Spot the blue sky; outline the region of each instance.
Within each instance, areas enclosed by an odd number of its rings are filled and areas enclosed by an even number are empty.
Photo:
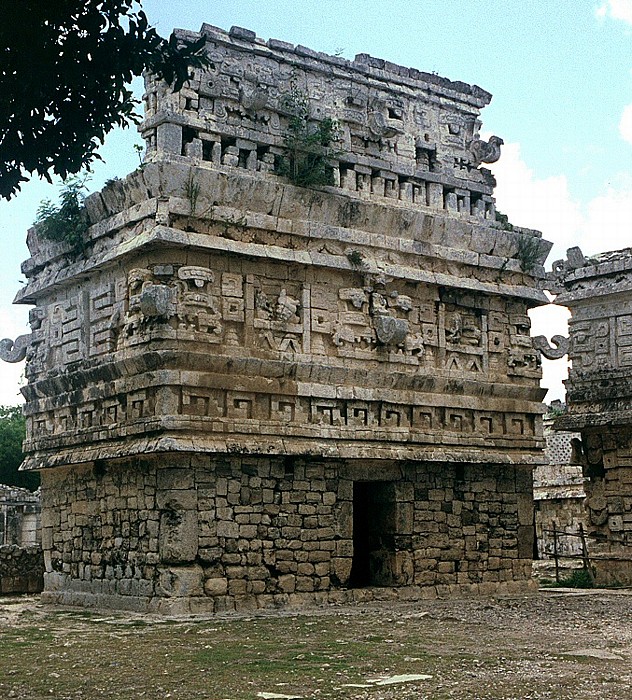
[[[482,112],[483,133],[500,135],[506,143],[500,161],[491,167],[499,182],[496,194],[498,206],[515,224],[537,228],[555,244],[548,266],[572,245],[580,245],[585,254],[631,246],[632,196],[632,0],[338,0],[178,0],[144,0],[145,12],[164,37],[175,27],[198,31],[203,21],[227,29],[236,24],[253,30],[264,39],[272,37],[352,59],[358,53],[365,53],[453,79],[477,84],[494,95],[491,105]],[[28,307],[12,307],[11,301],[23,282],[19,264],[28,256],[24,240],[42,198],[57,198],[57,187],[35,180],[9,203],[0,200],[0,230],[6,242],[0,261],[0,337],[14,337],[27,331]],[[111,134],[101,152],[106,162],[95,167],[90,187],[98,190],[109,177],[123,177],[139,163],[133,145],[141,142],[133,128]],[[0,362],[0,404],[19,403],[18,382],[23,367]],[[534,317],[535,332],[566,333],[564,312],[544,312]],[[564,360],[547,365],[543,385],[550,388],[549,398],[563,398]]]

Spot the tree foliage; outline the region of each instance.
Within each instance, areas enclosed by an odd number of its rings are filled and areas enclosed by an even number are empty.
[[[85,242],[85,237],[89,223],[87,214],[83,204],[86,178],[74,176],[65,181],[61,189],[60,200],[57,204],[48,199],[43,200],[38,207],[36,219],[34,223],[40,236],[48,240],[67,243],[75,250],[83,250]]]
[[[22,443],[25,438],[25,420],[19,406],[0,406],[0,483],[6,485],[17,486],[34,490],[39,486],[39,474],[32,472],[19,472],[18,468],[23,460]]]
[[[186,45],[173,36],[166,41],[150,26],[138,0],[0,0],[0,192],[0,197],[10,198],[27,179],[26,173],[36,173],[49,179],[51,172],[65,179],[99,157],[95,150],[114,126],[126,126],[130,120],[139,120],[134,111],[136,102],[128,86],[132,79],[148,68],[179,90],[188,77],[190,66],[206,65],[208,60],[203,53],[204,38]]]

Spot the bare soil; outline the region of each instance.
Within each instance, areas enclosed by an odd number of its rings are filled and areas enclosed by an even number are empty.
[[[37,596],[0,597],[0,697],[24,700],[172,699],[253,700],[257,698],[291,698],[345,700],[412,700],[462,698],[501,700],[552,699],[559,700],[632,699],[632,590],[550,590],[533,596],[459,599],[268,612],[244,615],[167,619],[145,615],[44,607]]]

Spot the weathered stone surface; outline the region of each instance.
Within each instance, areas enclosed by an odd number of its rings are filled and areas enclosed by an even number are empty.
[[[148,145],[145,166],[89,200],[91,226],[85,250],[79,256],[28,237],[32,257],[23,267],[29,281],[17,301],[35,304],[27,358],[27,468],[42,468],[48,600],[132,605],[163,612],[240,609],[323,600],[345,586],[431,586],[448,593],[464,586],[526,584],[532,547],[531,469],[542,460],[540,366],[529,332],[528,308],[546,300],[538,285],[549,244],[536,233],[496,222],[492,173],[478,165],[496,158],[500,139],[480,142],[478,116],[491,97],[485,91],[362,56],[352,62],[274,41],[265,44],[240,27],[227,33],[205,24],[202,31],[215,67],[195,74],[180,94],[148,75],[143,135]],[[298,188],[283,176],[293,99],[304,99],[312,126],[327,117],[337,120],[341,141],[330,154],[331,186]],[[534,253],[528,261],[519,253],[525,241]],[[305,94],[287,93],[291,78]]]
[[[572,460],[582,467],[585,484],[588,534],[598,539],[590,541],[591,559],[597,571],[597,582],[632,584],[632,560],[629,553],[632,542],[632,474],[630,467],[632,442],[632,248],[585,257],[577,247],[568,251],[568,260],[555,262],[549,285],[557,293],[556,302],[567,306],[572,314],[569,322],[570,340],[569,358],[573,363],[566,383],[569,412],[556,420],[555,428],[580,433],[582,438],[573,440]]]
[[[0,545],[0,594],[37,593],[43,590],[44,559],[40,545],[32,544],[27,546],[11,545]]]
[[[338,476],[345,463],[307,460],[294,462],[293,479],[286,478],[287,458],[215,456],[209,464],[190,468],[193,489],[200,492],[204,483],[223,480],[226,494],[241,492],[247,483],[251,490],[261,487],[262,499],[254,505],[226,505],[226,496],[206,494],[203,509],[195,513],[200,526],[183,541],[217,547],[205,568],[164,555],[162,538],[163,518],[157,506],[137,510],[138,502],[151,502],[161,465],[159,459],[147,459],[141,471],[134,471],[132,462],[109,465],[107,480],[86,468],[71,471],[53,470],[43,473],[48,508],[54,508],[62,523],[74,522],[74,530],[54,530],[48,555],[47,600],[100,605],[108,595],[108,605],[115,604],[116,596],[137,598],[134,609],[149,609],[154,580],[159,582],[154,595],[173,597],[210,597],[207,610],[224,610],[226,595],[254,599],[263,603],[267,596],[314,592],[350,584],[354,565],[354,529],[342,539],[335,529],[322,526],[335,520],[335,507],[343,500],[349,508],[362,506],[344,486],[347,480]],[[519,526],[518,501],[525,497],[515,487],[522,479],[520,468],[488,465],[455,467],[417,463],[402,469],[399,483],[367,491],[383,509],[373,512],[386,537],[369,560],[374,586],[404,586],[469,585],[504,581],[500,574],[518,564],[526,566],[516,578],[526,579],[534,538],[530,526]],[[207,537],[204,523],[214,521],[214,512],[234,519],[235,531],[218,528],[217,536]],[[327,488],[338,496],[334,505],[314,500],[315,506],[304,506],[307,496],[321,496],[320,476],[327,472]],[[99,504],[92,518],[82,520],[78,530],[72,514],[89,500]],[[399,518],[388,519],[403,506],[411,510],[410,530],[400,531]],[[259,524],[249,536],[236,537],[243,516]],[[285,507],[274,508],[275,496],[283,490]],[[397,504],[396,494],[410,493],[411,501]],[[186,455],[172,457],[172,464],[189,463]],[[82,548],[76,547],[73,532],[80,533]],[[110,510],[108,498],[118,506]]]
[[[204,585],[204,590],[205,594],[212,596],[221,596],[226,595],[228,588],[228,583],[227,579],[223,578],[210,578],[205,580]]]
[[[562,559],[562,563],[567,566],[577,563],[582,553],[582,544],[580,534],[580,524],[588,532],[587,512],[584,506],[586,496],[581,465],[577,464],[573,452],[572,443],[581,439],[581,434],[563,432],[552,430],[554,419],[552,413],[544,419],[544,432],[546,447],[547,464],[536,467],[534,474],[534,491],[536,535],[539,559],[544,560],[551,560],[556,549]],[[557,402],[557,410],[562,411],[561,402]],[[563,559],[567,556],[575,559]],[[552,535],[555,528],[556,536]]]
[[[180,510],[176,508],[171,508],[161,513],[160,526],[159,553],[161,560],[167,563],[181,563],[193,561],[197,554],[198,549],[197,542],[199,528],[198,523],[198,512],[189,510]]]
[[[190,567],[176,567],[165,569],[158,569],[159,581],[156,592],[158,596],[177,597],[192,597],[202,595],[203,591],[203,572],[201,566],[192,566]]]

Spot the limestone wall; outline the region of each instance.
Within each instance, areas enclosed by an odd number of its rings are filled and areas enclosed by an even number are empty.
[[[529,589],[533,535],[529,469],[410,464],[403,469],[394,464],[360,465],[343,461],[249,457],[180,458],[173,456],[141,465],[128,462],[45,472],[46,516],[43,533],[47,564],[45,600],[58,602],[102,605],[163,612],[212,611],[301,604],[318,600],[351,600],[358,596],[371,597],[369,584],[380,591],[386,587],[405,587],[409,596]],[[371,500],[370,520],[354,522],[362,498]],[[362,537],[361,526],[374,529],[375,537]]]
[[[555,547],[560,555],[582,556],[581,540],[578,535],[581,523],[586,531],[587,515],[584,505],[585,496],[584,479],[581,466],[572,462],[577,459],[573,454],[571,440],[577,441],[581,436],[577,433],[560,432],[552,430],[553,419],[550,415],[544,419],[544,435],[546,443],[545,453],[549,464],[536,466],[534,473],[535,526],[539,559],[547,559],[551,557]],[[564,535],[558,537],[557,546],[554,542],[553,529],[559,532],[572,533],[573,537]]]
[[[217,250],[192,256],[185,247],[168,251],[159,247],[129,259],[126,265],[93,272],[89,291],[53,290],[39,306],[41,325],[30,356],[31,385],[26,388],[28,436],[24,448],[52,466],[83,455],[87,460],[139,453],[151,447],[160,431],[168,431],[182,448],[190,447],[189,431],[199,432],[194,449],[223,452],[261,445],[264,449],[300,454],[307,448],[341,456],[441,458],[480,461],[531,461],[533,447],[541,444],[539,390],[532,385],[541,372],[528,333],[527,303],[484,294],[484,290],[452,291],[430,283],[386,277],[367,263],[357,269],[326,255],[328,270],[316,265],[298,265],[295,252],[281,253],[265,263]],[[78,379],[72,372],[57,375],[56,368],[66,365],[85,373],[90,390],[76,390]],[[378,340],[387,328],[402,328],[399,341]],[[475,389],[484,377],[496,377],[495,388]],[[466,397],[468,392],[487,392],[485,401]],[[521,400],[516,400],[514,387],[522,387]],[[315,253],[305,260],[318,261]],[[484,443],[485,453],[475,454]]]
[[[552,559],[554,551],[554,539],[552,531],[554,526],[558,533],[557,548],[558,556],[582,557],[582,546],[579,531],[580,524],[585,525],[586,519],[586,512],[582,498],[574,495],[552,499],[535,499],[536,535],[539,559]],[[593,542],[589,540],[588,545],[590,551]],[[569,532],[573,536],[568,536]]]
[[[33,304],[26,368],[27,468],[41,468],[169,450],[224,453],[247,451],[363,458],[535,464],[542,462],[540,364],[530,336],[529,308],[547,300],[538,286],[549,245],[538,233],[495,220],[491,176],[481,164],[498,158],[500,150],[478,140],[478,113],[491,97],[479,88],[362,57],[352,63],[274,41],[267,44],[243,29],[227,33],[204,24],[202,31],[212,66],[197,73],[179,94],[148,75],[144,132],[148,142],[147,163],[124,180],[114,182],[85,200],[90,225],[82,251],[40,239],[35,229],[27,237],[32,257],[22,266],[29,281],[17,301]],[[287,108],[287,89],[304,96],[310,129],[327,117],[339,121],[342,153],[331,157],[331,169],[348,174],[330,186],[296,187],[274,164],[285,157],[293,112]],[[413,197],[421,185],[440,190],[438,197]]]

